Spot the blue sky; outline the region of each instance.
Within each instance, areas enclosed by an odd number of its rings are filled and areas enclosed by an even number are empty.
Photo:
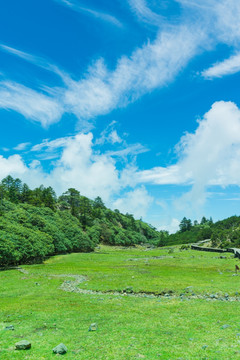
[[[0,6],[0,178],[10,175],[20,178],[32,187],[42,184],[54,187],[59,195],[70,187],[75,187],[84,195],[94,198],[100,195],[107,206],[131,213],[161,229],[177,230],[180,221],[184,216],[199,220],[202,216],[213,217],[214,221],[239,213],[240,205],[240,104],[239,91],[240,69],[240,3],[236,0],[114,0],[35,0],[9,0]]]

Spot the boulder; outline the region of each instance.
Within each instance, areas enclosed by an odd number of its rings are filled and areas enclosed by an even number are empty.
[[[26,350],[31,348],[31,344],[30,342],[26,340],[24,340],[17,342],[15,345],[15,349],[18,350]]]
[[[63,355],[67,352],[67,347],[62,343],[60,344],[53,349],[53,353]]]

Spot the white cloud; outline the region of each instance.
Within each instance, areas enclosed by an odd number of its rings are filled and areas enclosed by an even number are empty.
[[[63,109],[60,103],[56,99],[52,97],[26,87],[17,83],[12,82],[8,81],[2,81],[0,84],[0,108],[17,111],[21,114],[26,118],[32,120],[36,122],[40,122],[43,127],[46,127],[55,122],[59,121],[63,113]]]
[[[112,144],[119,143],[121,143],[123,141],[119,136],[116,130],[113,130],[109,135],[109,139]]]
[[[0,50],[1,50],[8,53],[23,59],[28,62],[33,64],[46,70],[49,71],[53,72],[59,76],[64,80],[67,75],[55,65],[50,63],[43,58],[31,54],[17,49],[0,43]]]
[[[64,113],[70,113],[75,115],[81,124],[87,128],[87,122],[98,116],[106,114],[116,108],[123,107],[136,100],[143,95],[163,86],[174,80],[175,76],[183,69],[191,58],[198,52],[200,39],[198,34],[187,27],[181,26],[159,33],[155,40],[146,44],[134,51],[130,57],[121,56],[114,70],[109,70],[102,59],[97,60],[94,65],[90,67],[84,76],[78,81],[72,79],[67,75],[60,72],[64,83],[63,87],[43,87],[41,92],[10,81],[1,81],[0,86],[0,108],[9,109],[19,112],[28,119],[40,122],[43,126],[47,126],[60,120]],[[8,47],[8,51],[29,61],[33,61],[31,55]],[[34,63],[38,65],[38,60]],[[38,66],[42,66],[41,61]]]
[[[233,184],[240,185],[240,110],[233,102],[227,102],[221,101],[213,104],[211,109],[198,122],[198,127],[194,133],[186,133],[176,146],[176,150],[179,156],[179,159],[176,164],[166,167],[156,167],[148,170],[136,171],[136,177],[140,183],[144,183],[160,185],[168,184],[183,185],[193,185],[191,193],[196,198],[202,199],[205,193],[205,187],[213,185],[227,186]]]
[[[15,155],[8,158],[0,157],[0,177],[3,178],[9,174],[20,177],[32,187],[38,186],[42,184],[49,186],[50,184],[60,194],[70,187],[74,187],[81,191],[81,193],[92,198],[100,195],[106,202],[110,200],[113,195],[118,193],[122,187],[119,180],[119,173],[116,168],[115,161],[109,156],[102,154],[95,153],[92,140],[92,133],[86,134],[80,134],[72,137],[57,139],[54,141],[44,141],[39,147],[35,146],[35,151],[41,151],[48,147],[50,149],[63,148],[58,155],[58,159],[53,165],[53,170],[49,172],[44,172],[40,161],[35,159],[27,166],[19,155]]]
[[[118,107],[123,107],[134,101],[143,95],[167,84],[173,80],[175,76],[179,73],[193,56],[197,53],[199,43],[193,32],[184,27],[178,27],[171,31],[160,33],[154,42],[146,44],[141,48],[136,50],[129,58],[121,56],[114,71],[109,71],[102,60],[97,61],[94,67],[90,68],[84,79],[77,81],[70,81],[63,100],[68,111],[73,113],[77,116],[79,120],[87,120],[100,115],[106,114]]]
[[[53,0],[55,1],[70,8],[75,11],[81,13],[86,14],[116,26],[121,28],[123,26],[121,22],[115,17],[113,15],[92,9],[91,8],[80,5],[74,1],[64,0]]]
[[[32,147],[31,151],[42,151],[44,148],[44,151],[50,151],[64,147],[68,144],[70,138],[74,138],[72,137],[64,137],[60,138],[53,140],[46,139],[42,141],[42,143],[35,145]]]
[[[113,203],[113,207],[118,209],[123,213],[128,213],[126,212],[133,214],[135,218],[140,218],[145,216],[150,206],[153,202],[153,198],[149,195],[146,189],[142,186],[143,187],[137,188],[132,191],[127,192],[124,196],[119,198]]]
[[[240,14],[240,2],[237,0],[214,0],[214,9],[216,12],[217,21],[216,22],[216,32],[215,36],[218,36],[219,39],[224,42],[235,46],[235,45],[239,46],[240,34],[239,20]]]
[[[132,10],[140,20],[159,27],[163,22],[164,18],[160,15],[152,11],[149,7],[146,1],[147,0],[128,0],[130,6]]]
[[[23,175],[27,170],[27,169],[22,159],[19,155],[14,155],[7,158],[4,158],[1,154],[0,157],[0,179],[1,179],[9,175],[10,174],[17,177]]]
[[[169,217],[168,221],[164,221],[157,229],[160,231],[163,230],[167,230],[170,234],[173,233],[174,233],[179,230],[179,226],[180,222],[179,220],[175,218],[171,218],[171,220]]]
[[[239,53],[237,54],[230,57],[230,58],[223,61],[215,64],[202,72],[202,76],[209,79],[218,78],[222,77],[226,75],[234,74],[240,71],[240,55]]]
[[[139,182],[145,183],[149,183],[157,185],[176,184],[185,184],[191,179],[189,173],[187,173],[183,176],[181,172],[180,166],[178,164],[176,165],[172,165],[168,167],[156,167],[149,170],[143,170],[138,172],[138,176]]]
[[[26,143],[22,143],[18,144],[15,148],[14,146],[14,150],[20,151],[23,150],[24,150],[32,143],[28,142],[24,142]]]
[[[135,144],[127,146],[126,147],[120,150],[108,151],[105,153],[109,156],[114,157],[118,157],[125,158],[130,155],[131,156],[135,156],[149,151],[147,148],[140,144]]]
[[[1,49],[22,58],[48,70],[55,72],[61,77],[64,83],[62,87],[45,87],[38,91],[10,81],[0,82],[0,108],[10,109],[19,112],[28,119],[40,122],[43,126],[47,126],[61,119],[64,113],[74,114],[82,126],[89,130],[89,123],[95,117],[109,113],[114,109],[123,107],[152,91],[165,86],[174,80],[179,73],[185,68],[189,61],[202,51],[214,49],[215,45],[220,42],[235,46],[239,44],[240,36],[239,18],[240,14],[240,3],[235,0],[194,0],[190,1],[178,0],[185,11],[191,10],[191,14],[183,12],[182,17],[179,18],[179,25],[165,24],[162,31],[158,31],[155,40],[149,41],[141,47],[137,48],[129,57],[121,56],[118,60],[114,69],[109,69],[103,59],[96,61],[79,80],[74,80],[57,67],[41,58],[5,45],[0,45]],[[132,6],[141,17],[153,22],[158,20],[159,15],[151,11],[146,0],[129,0]],[[205,75],[227,73],[238,70],[237,57],[233,57],[205,71]],[[60,0],[64,5],[97,15],[104,14],[84,7],[72,1]],[[16,98],[16,102],[11,99]]]

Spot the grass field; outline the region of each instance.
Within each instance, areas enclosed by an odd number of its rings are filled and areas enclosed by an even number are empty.
[[[223,255],[227,258],[221,259],[219,254],[187,250],[182,252],[176,247],[173,252],[169,249],[147,250],[141,248],[129,249],[119,249],[102,246],[95,253],[58,256],[51,258],[43,264],[37,265],[22,266],[22,270],[0,271],[0,359],[6,360],[19,359],[52,359],[59,356],[52,353],[52,349],[61,342],[67,346],[68,352],[62,357],[68,359],[98,360],[159,359],[240,359],[240,276],[234,276],[234,266],[240,261],[233,258],[232,254]],[[22,339],[31,341],[32,349],[24,351],[14,351],[14,344]],[[90,323],[98,323],[98,331],[88,332]],[[4,330],[7,325],[14,325],[15,331]],[[78,283],[76,275],[82,276]],[[78,289],[83,289],[82,293],[74,291]],[[74,292],[63,291],[61,287]]]

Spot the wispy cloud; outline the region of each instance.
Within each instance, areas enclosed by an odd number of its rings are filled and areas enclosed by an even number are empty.
[[[135,15],[139,18],[140,21],[146,22],[152,25],[154,25],[158,27],[165,21],[164,17],[152,11],[149,7],[146,0],[128,0],[130,6]]]
[[[8,53],[23,59],[28,62],[33,64],[46,70],[54,73],[59,76],[64,80],[67,76],[67,74],[62,70],[54,64],[53,64],[49,62],[45,59],[41,57],[33,55],[27,52],[22,51],[12,47],[0,43],[0,50]]]
[[[21,143],[16,146],[17,147],[12,148],[17,151],[21,151],[24,150],[32,144],[29,142],[24,142],[26,143]]]
[[[123,24],[115,17],[114,16],[107,13],[103,12],[80,5],[77,3],[73,1],[65,0],[53,0],[55,1],[70,8],[75,11],[95,17],[96,18],[109,23],[118,27],[123,27]]]
[[[117,130],[114,129],[114,127],[116,123],[116,121],[112,121],[107,127],[107,128],[102,131],[99,138],[97,140],[96,138],[95,144],[98,145],[102,145],[106,143],[110,143],[113,144],[118,143],[122,143],[125,141],[118,135]]]
[[[227,59],[221,62],[216,63],[212,66],[201,73],[203,77],[208,78],[206,79],[220,78],[227,75],[234,74],[240,71],[240,53],[239,53],[235,55],[234,55]]]
[[[60,72],[64,82],[63,87],[41,87],[39,91],[8,81],[0,83],[0,108],[10,109],[19,112],[27,118],[39,122],[45,127],[60,120],[62,115],[67,113],[75,115],[81,125],[87,127],[92,120],[98,116],[107,114],[114,109],[124,107],[138,99],[145,94],[165,86],[174,80],[181,71],[186,67],[190,60],[205,49],[209,50],[211,46],[210,35],[215,37],[215,42],[224,41],[229,44],[240,39],[240,32],[235,28],[239,18],[235,14],[240,15],[240,6],[234,0],[229,0],[229,9],[225,0],[218,1],[211,0],[211,15],[204,7],[210,4],[207,0],[202,0],[203,13],[206,17],[206,23],[202,23],[204,15],[200,23],[188,20],[185,24],[183,19],[180,25],[168,27],[164,30],[158,31],[155,40],[151,41],[136,49],[129,57],[125,56],[120,56],[114,69],[109,69],[104,59],[97,60],[78,80],[72,79],[70,75]],[[2,44],[1,49],[44,68],[59,71],[52,65],[38,57],[7,46]],[[224,66],[225,72],[234,66],[236,70],[238,57],[233,57],[217,68],[218,74]],[[147,2],[142,0],[131,0],[139,12],[154,15],[147,11]],[[67,6],[79,6],[74,2],[66,0],[60,0]],[[211,28],[208,23],[210,18],[215,18],[215,25]],[[181,0],[184,6],[189,6],[189,2]],[[194,0],[190,3],[198,4],[198,1]],[[210,69],[204,73],[205,75],[210,73]]]
[[[125,158],[130,155],[131,156],[135,156],[149,151],[150,150],[140,144],[135,144],[127,146],[126,147],[120,150],[110,151],[106,152],[106,155],[113,157],[118,157]]]
[[[43,126],[47,126],[59,120],[64,113],[70,113],[75,115],[80,122],[86,126],[86,121],[91,120],[97,116],[106,114],[116,108],[123,107],[136,100],[143,95],[163,86],[172,81],[175,77],[186,65],[191,58],[198,52],[200,39],[189,28],[183,26],[174,28],[169,31],[161,32],[153,42],[147,44],[133,52],[130,57],[123,56],[118,60],[115,70],[108,69],[103,59],[99,59],[85,74],[79,81],[71,79],[70,76],[66,76],[64,86],[51,88],[47,87],[43,88],[39,91],[33,90],[22,85],[8,81],[0,83],[0,108],[11,109],[19,112],[27,118],[42,123]],[[25,59],[29,60],[32,58],[24,55]]]
[[[0,108],[9,110],[13,110],[22,114],[25,118],[33,121],[38,122],[44,127],[46,127],[53,123],[58,121],[61,117],[63,113],[63,109],[61,103],[57,99],[50,96],[41,92],[33,90],[20,84],[8,81],[2,81],[0,84]]]

